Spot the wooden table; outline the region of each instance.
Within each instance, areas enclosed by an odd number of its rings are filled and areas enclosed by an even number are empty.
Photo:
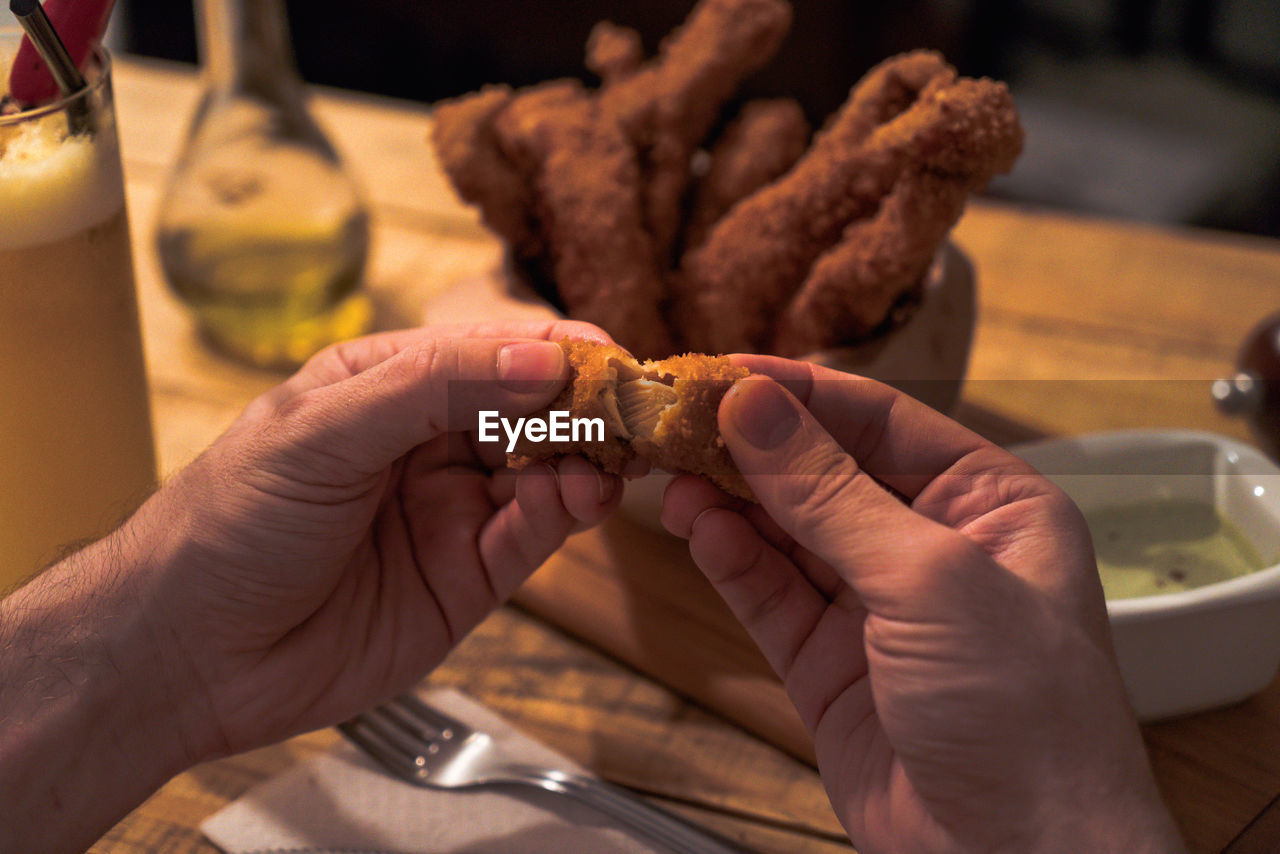
[[[1125,224],[977,203],[954,235],[978,267],[980,314],[969,378],[957,417],[998,441],[1122,426],[1183,426],[1246,437],[1242,425],[1216,415],[1209,402],[1206,382],[1229,371],[1237,345],[1252,322],[1280,307],[1280,242]],[[433,675],[433,681],[462,688],[534,735],[605,776],[762,851],[802,853],[850,850],[811,767],[521,610],[505,607],[480,626]],[[250,399],[281,379],[228,363],[196,344],[185,312],[163,289],[152,245],[157,201],[196,98],[195,81],[186,70],[124,58],[116,65],[116,83],[161,468],[170,473],[205,447]],[[383,326],[417,323],[421,305],[442,285],[483,273],[497,263],[499,248],[446,188],[425,141],[429,122],[423,107],[329,92],[316,98],[314,110],[362,181],[375,210],[375,244],[369,284]],[[1279,680],[1259,696],[1233,708],[1145,728],[1146,739],[1161,787],[1194,850],[1242,852],[1280,848],[1280,685]],[[198,767],[176,778],[98,841],[94,851],[213,850],[196,829],[201,820],[266,777],[332,744],[338,736],[330,729]],[[555,560],[609,562],[670,547],[636,526],[618,522],[576,538]]]

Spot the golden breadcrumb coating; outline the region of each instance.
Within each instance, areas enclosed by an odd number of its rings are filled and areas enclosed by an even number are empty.
[[[571,381],[545,411],[567,410],[572,418],[600,418],[605,425],[603,441],[531,442],[522,437],[508,457],[509,465],[518,469],[538,461],[580,453],[605,471],[620,475],[630,461],[640,456],[662,470],[702,475],[732,495],[754,501],[754,495],[736,467],[719,432],[717,414],[722,397],[736,381],[749,375],[746,368],[733,365],[727,357],[687,354],[658,361],[640,362],[620,347],[566,339],[560,342],[572,370]]]
[[[805,282],[779,319],[770,352],[795,358],[864,337],[886,320],[897,300],[924,279],[939,244],[962,214],[970,189],[966,182],[927,172],[905,171],[875,217],[848,225],[841,242],[816,260]]]
[[[494,119],[494,128],[509,159],[533,177],[541,202],[542,221],[558,292],[571,317],[600,325],[628,347],[646,355],[661,355],[671,352],[671,340],[660,310],[666,289],[640,209],[640,175],[633,150],[616,124],[599,120],[599,105],[574,83],[536,90],[517,97]]]
[[[476,93],[437,105],[433,113],[432,139],[437,157],[460,197],[465,201],[478,204],[487,225],[503,238],[517,257],[536,256],[544,250],[543,240],[532,214],[533,192],[525,177],[501,152],[492,121],[512,101],[513,93],[508,86],[490,86]]]
[[[712,227],[733,205],[785,174],[803,154],[809,142],[810,129],[800,105],[790,98],[749,101],[723,132],[710,150],[707,172],[696,182],[685,225],[683,252],[701,244]]]
[[[723,106],[745,78],[763,66],[773,56],[791,25],[792,9],[784,0],[699,0],[682,26],[668,35],[659,47],[659,55],[616,83],[600,90],[601,113],[621,126],[640,154],[642,174],[642,205],[648,230],[660,261],[667,259],[676,238],[681,218],[681,204],[689,178],[689,160],[715,122]]]
[[[601,418],[605,425],[604,442],[530,442],[522,437],[508,457],[510,467],[521,469],[533,462],[573,454],[581,454],[608,473],[620,474],[636,454],[629,442],[616,410],[614,393],[617,383],[617,365],[635,362],[631,355],[621,348],[592,342],[566,339],[559,342],[566,355],[572,373],[570,382],[541,414],[551,411],[567,411],[575,418]]]
[[[601,21],[594,26],[588,37],[585,66],[600,77],[606,86],[630,75],[639,70],[645,60],[643,43],[640,34],[632,28],[621,26],[609,21]]]
[[[992,80],[963,78],[935,51],[918,50],[891,57],[869,71],[851,90],[847,101],[812,136],[799,106],[785,99],[750,103],[723,128],[720,115],[742,81],[776,53],[794,14],[788,0],[700,0],[650,59],[636,31],[605,22],[595,27],[587,46],[587,65],[602,77],[597,89],[566,79],[523,88],[491,87],[437,108],[434,137],[440,161],[463,199],[480,205],[487,223],[507,242],[514,270],[567,316],[599,325],[632,354],[654,359],[685,350],[707,353],[756,352],[797,355],[860,343],[891,333],[896,306],[907,307],[970,195],[1013,166],[1024,136],[1008,88]]]
[[[934,56],[923,52],[889,60],[879,71],[905,69],[911,73],[886,76],[874,71],[871,80],[882,80],[876,97],[859,98],[860,90],[787,174],[734,206],[711,229],[704,243],[685,254],[680,275],[672,280],[676,307],[668,314],[684,324],[678,337],[688,346],[712,352],[757,352],[768,348],[774,324],[803,285],[817,261],[842,241],[850,224],[873,219],[904,174],[933,174],[963,185],[968,192],[982,187],[995,174],[1008,171],[1021,149],[1023,136],[1007,86],[993,81],[958,78]],[[867,132],[868,122],[900,106],[916,84],[924,84],[903,110]],[[861,252],[864,238],[855,230],[859,246],[851,252]],[[923,250],[925,267],[933,248]],[[851,269],[848,259],[841,259],[838,266]],[[895,222],[891,216],[876,227]]]

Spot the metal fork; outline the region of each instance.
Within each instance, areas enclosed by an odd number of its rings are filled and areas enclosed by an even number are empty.
[[[529,786],[573,797],[612,817],[680,854],[744,854],[744,849],[653,806],[627,792],[596,779],[554,769],[506,761],[493,738],[423,703],[416,697],[405,694],[337,726],[343,734],[391,772],[415,785],[442,790],[504,785]]]

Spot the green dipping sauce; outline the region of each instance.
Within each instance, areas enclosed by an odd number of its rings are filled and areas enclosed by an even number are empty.
[[[1212,504],[1188,499],[1152,499],[1138,502],[1104,506],[1084,513],[1093,538],[1105,595],[1108,600],[1182,591],[1241,576],[1265,568],[1254,547],[1235,526],[1221,516]]]

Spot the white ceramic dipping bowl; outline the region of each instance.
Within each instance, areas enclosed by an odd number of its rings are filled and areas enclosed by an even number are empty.
[[[1251,542],[1268,567],[1251,574],[1185,591],[1108,601],[1107,605],[1120,669],[1135,712],[1145,722],[1235,703],[1261,690],[1272,680],[1280,663],[1280,483],[1280,468],[1253,448],[1226,437],[1204,432],[1173,430],[1125,430],[1034,442],[1010,449],[1058,484],[1083,510],[1152,498],[1190,499],[1210,503]]]

